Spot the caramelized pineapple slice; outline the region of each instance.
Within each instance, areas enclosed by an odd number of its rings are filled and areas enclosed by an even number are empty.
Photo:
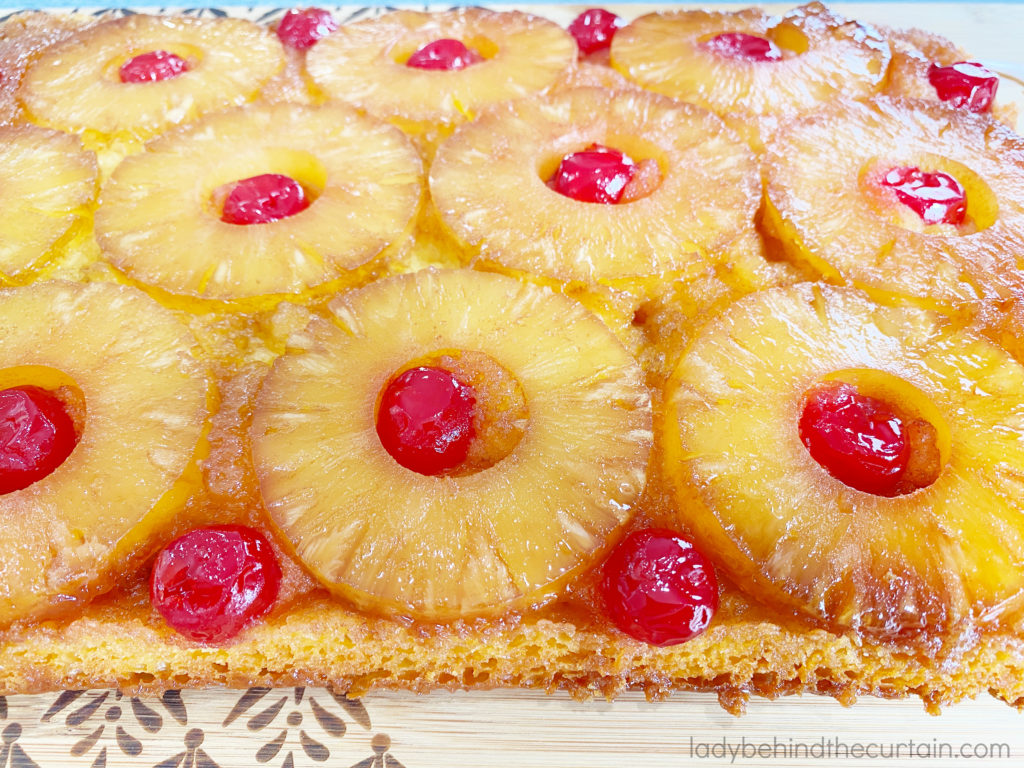
[[[679,363],[666,389],[666,471],[676,488],[681,519],[694,530],[699,541],[744,589],[773,605],[795,608],[834,627],[884,633],[949,630],[966,622],[1019,617],[1024,591],[1024,485],[1020,482],[1024,466],[1024,369],[1001,349],[928,310],[877,305],[855,289],[806,284],[757,293],[738,301],[704,327]],[[904,413],[904,426],[927,421],[934,431],[930,444],[913,445],[907,469],[933,449],[930,482],[890,497],[855,489],[813,459],[799,427],[807,398],[816,386],[826,381],[842,381]]]
[[[589,87],[508,103],[487,111],[476,122],[463,127],[441,146],[431,170],[431,195],[445,224],[483,266],[512,273],[528,273],[570,283],[639,289],[671,279],[702,273],[717,253],[749,227],[757,204],[759,171],[751,151],[715,116],[694,106],[637,90],[616,92]],[[595,143],[629,154],[634,163],[653,162],[660,177],[647,194],[630,202],[603,204],[579,201],[551,189],[547,184],[564,156],[584,150]]]
[[[250,309],[270,307],[282,298],[335,290],[366,279],[386,256],[408,240],[423,193],[422,162],[408,139],[398,130],[339,103],[313,107],[291,104],[252,106],[211,115],[195,125],[173,131],[148,144],[144,153],[125,158],[102,190],[95,222],[97,238],[110,263],[165,301],[190,310],[215,307]],[[310,204],[302,211],[263,223],[240,224],[223,221],[225,200],[237,182],[266,174],[280,175],[298,182]]]
[[[19,95],[33,121],[62,130],[95,134],[103,141],[124,135],[131,139],[145,139],[175,125],[190,122],[209,111],[243,103],[253,98],[264,84],[284,67],[285,56],[279,41],[268,29],[238,18],[160,17],[136,14],[99,23],[48,48],[27,68]],[[152,82],[122,82],[121,68],[136,57],[162,52],[184,61],[185,71],[154,73]]]
[[[134,288],[97,283],[85,285],[43,281],[29,287],[0,290],[1,389],[30,385],[57,393],[76,423],[79,441],[67,459],[50,474],[28,486],[0,496],[3,544],[0,556],[0,625],[58,614],[109,588],[127,559],[145,554],[154,535],[170,523],[199,482],[195,462],[207,420],[208,381],[205,366],[195,358],[195,342],[176,317]]]
[[[793,260],[831,281],[852,283],[879,297],[913,297],[922,305],[948,310],[986,298],[1004,298],[1020,294],[1024,286],[1016,257],[1024,248],[1024,139],[990,118],[928,102],[881,98],[865,103],[840,100],[818,113],[783,123],[766,153],[766,223]],[[956,180],[966,193],[962,223],[929,223],[899,198],[897,189],[884,183],[890,170],[912,167],[929,174],[941,173]],[[942,190],[922,190],[920,201],[925,202]]]
[[[871,29],[837,15],[816,1],[793,10],[781,19],[754,8],[731,12],[693,10],[660,12],[642,16],[616,33],[611,46],[611,65],[645,88],[703,106],[723,116],[732,116],[730,123],[756,123],[762,117],[807,111],[840,96],[865,97],[879,91],[885,78],[890,57],[890,46]],[[756,125],[750,129],[756,144]],[[762,44],[753,43],[749,38],[758,38]]]
[[[43,48],[65,39],[97,22],[93,15],[64,13],[59,14],[42,11],[32,11],[13,14],[0,23],[0,72],[3,76],[0,80],[0,124],[23,122],[24,118],[22,106],[18,99],[19,85],[28,66]]]
[[[893,50],[892,60],[883,93],[892,96],[926,100],[976,112],[989,113],[1013,129],[1016,123],[1016,108],[1013,103],[1003,104],[996,101],[999,79],[994,72],[982,72],[983,67],[977,66],[977,59],[944,37],[918,29],[881,29],[882,34],[889,42]],[[938,80],[932,83],[936,68],[945,68],[965,62],[969,64],[962,69],[973,78],[952,89]]]
[[[463,8],[435,14],[401,9],[378,18],[345,25],[312,48],[307,55],[307,70],[317,85],[329,97],[343,100],[400,126],[432,147],[457,124],[473,119],[482,107],[544,90],[552,85],[576,61],[577,49],[572,36],[551,21],[516,11],[498,12],[476,8]],[[406,66],[410,56],[427,44],[444,39],[460,41],[484,60],[456,70],[432,70]]]
[[[27,282],[40,267],[60,254],[62,244],[89,213],[89,206],[96,194],[97,165],[93,153],[85,151],[77,137],[28,125],[0,127],[0,200],[4,213],[0,223],[0,281],[7,284]]]
[[[562,295],[499,275],[470,271],[426,270],[381,281],[333,301],[331,320],[318,319],[292,341],[295,351],[278,358],[257,400],[252,429],[255,464],[270,517],[296,555],[328,589],[370,611],[445,620],[538,603],[555,593],[565,581],[591,565],[620,535],[644,486],[651,441],[650,399],[638,366],[597,317]],[[437,354],[483,356],[519,384],[529,413],[519,441],[491,466],[461,474],[427,475],[401,465],[384,447],[376,426],[382,393],[396,375]],[[478,388],[479,407],[502,410]]]
[[[937,101],[936,91],[928,79],[928,70],[932,63],[944,66],[969,59],[969,54],[946,38],[918,29],[894,29],[878,28],[883,37],[889,41],[893,51],[889,75],[883,91],[886,95]]]

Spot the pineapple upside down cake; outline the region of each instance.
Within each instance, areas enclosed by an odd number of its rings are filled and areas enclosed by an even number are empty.
[[[585,10],[566,28],[532,14],[474,8],[433,13],[395,11],[342,24],[322,8],[291,9],[266,26],[238,18],[16,14],[0,25],[0,193],[6,205],[0,235],[0,693],[108,685],[133,690],[205,685],[324,684],[341,691],[526,686],[610,695],[626,688],[714,690],[735,711],[749,694],[919,695],[930,709],[983,692],[1024,707],[1024,145],[996,74],[948,41],[923,31],[875,29],[813,2],[784,14],[668,10],[627,21],[600,7]]]

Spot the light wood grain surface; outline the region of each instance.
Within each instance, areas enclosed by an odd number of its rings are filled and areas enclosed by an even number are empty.
[[[755,765],[796,766],[816,764],[832,766],[1024,766],[1024,716],[992,699],[967,702],[947,709],[939,718],[926,714],[920,702],[861,699],[851,709],[817,696],[750,703],[743,718],[725,714],[712,694],[679,694],[664,702],[648,702],[637,693],[613,701],[574,702],[565,695],[514,691],[428,695],[377,694],[355,703],[318,689],[256,689],[248,691],[187,691],[139,701],[108,690],[0,698],[0,768],[68,766],[171,766],[202,768],[264,765],[285,768],[320,765],[371,768],[531,767],[536,768],[597,768]],[[857,19],[894,26],[917,26],[945,34],[997,67],[1024,80],[1024,3],[836,3],[835,8]],[[582,6],[545,7],[541,12],[562,23],[569,21]],[[617,9],[630,18],[658,6],[634,5]],[[1002,93],[1023,102],[1021,86],[1007,82]]]
[[[318,765],[390,768],[449,768],[453,766],[557,768],[597,768],[755,765],[906,766],[1024,765],[1024,722],[1020,713],[993,701],[966,702],[948,709],[939,717],[926,714],[920,702],[862,699],[848,709],[831,700],[811,697],[751,702],[743,718],[726,714],[711,695],[679,694],[664,702],[647,702],[640,694],[629,694],[612,701],[573,702],[566,695],[513,691],[429,695],[376,694],[356,703],[337,700],[323,689],[263,689],[255,691],[184,691],[178,699],[133,701],[102,690],[67,696],[8,697],[0,725],[5,745],[41,766],[192,766],[238,767],[260,765],[302,768]],[[10,768],[26,768],[30,763],[15,757]]]

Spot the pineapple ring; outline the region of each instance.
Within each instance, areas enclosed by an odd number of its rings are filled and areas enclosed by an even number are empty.
[[[943,103],[929,79],[929,70],[932,65],[946,66],[972,59],[970,55],[951,41],[938,35],[918,29],[879,29],[890,43],[893,50],[893,55],[889,70],[889,75],[882,93],[889,96],[927,100],[939,104]],[[1005,106],[996,99],[988,111],[992,116],[1012,129],[1016,122],[1016,106],[1011,102]]]
[[[129,278],[168,302],[195,309],[196,301],[219,302],[223,308],[260,309],[313,290],[321,294],[364,280],[387,255],[409,238],[423,191],[422,162],[408,139],[398,130],[339,103],[315,107],[281,103],[217,113],[151,141],[144,153],[124,159],[104,186],[95,220],[96,236],[107,258]],[[280,173],[297,179],[315,199],[303,212],[280,220],[249,226],[223,222],[213,200],[225,184],[263,173]]]
[[[932,63],[945,66],[970,59],[969,54],[947,39],[919,29],[891,30],[879,29],[889,41],[893,51],[889,77],[882,92],[890,96],[919,99],[940,102],[935,89],[929,81],[928,72]]]
[[[877,305],[857,290],[807,283],[746,296],[705,327],[677,366],[666,390],[666,470],[676,490],[681,516],[740,585],[774,605],[789,606],[835,626],[884,633],[949,630],[966,622],[1019,618],[1024,588],[1024,487],[1020,476],[1024,462],[1024,368],[1000,348],[951,324],[943,315],[916,308]],[[884,497],[855,490],[830,475],[806,450],[797,430],[806,393],[816,382],[838,376],[876,382],[896,406],[926,417],[938,431],[943,466],[935,482],[907,495]]]
[[[33,121],[72,132],[94,131],[106,135],[124,133],[144,139],[177,124],[193,121],[205,112],[246,102],[255,96],[261,87],[285,66],[284,48],[269,30],[239,18],[159,17],[137,14],[97,24],[46,49],[25,73],[19,96]],[[175,77],[158,82],[122,83],[118,75],[120,65],[137,54],[163,49],[179,55],[189,63],[191,69]]]
[[[200,481],[195,461],[207,421],[208,382],[206,368],[195,357],[195,341],[173,314],[133,288],[100,283],[41,282],[31,286],[0,291],[0,381],[4,388],[27,384],[53,389],[72,383],[84,398],[86,413],[80,440],[68,458],[49,475],[24,489],[0,496],[0,528],[3,538],[0,559],[0,627],[24,618],[38,619],[57,614],[110,588],[125,559],[145,553],[148,541],[179,512],[190,489]]]
[[[689,278],[704,270],[721,249],[749,228],[756,209],[760,179],[753,153],[717,117],[697,107],[640,91],[609,92],[599,88],[581,88],[533,99],[525,99],[494,108],[460,130],[441,146],[431,170],[430,191],[441,218],[457,237],[477,252],[480,263],[503,272],[540,274],[560,280],[627,288],[656,276],[660,283],[675,277]],[[553,191],[545,183],[563,156],[594,143],[604,144],[628,153],[635,160],[654,158],[663,178],[653,193],[627,204],[605,205],[580,202]],[[487,158],[488,175],[481,175],[481,158]]]
[[[68,37],[97,22],[96,18],[82,14],[55,14],[44,11],[23,11],[7,16],[0,24],[0,70],[3,74],[0,84],[0,125],[24,123],[24,109],[18,98],[18,90],[25,71],[33,58],[33,54]]]
[[[551,21],[516,11],[498,12],[477,8],[465,8],[435,14],[406,10],[392,12],[376,19],[345,25],[313,47],[307,54],[307,69],[316,84],[331,97],[341,99],[418,134],[439,125],[449,126],[474,118],[476,112],[484,106],[516,98],[550,87],[576,60],[577,50],[573,37]],[[406,67],[404,61],[421,46],[440,38],[456,38],[478,51],[486,60],[458,71],[432,71]]]
[[[328,589],[369,610],[440,621],[541,602],[600,556],[620,535],[643,488],[652,438],[650,400],[640,368],[598,318],[573,301],[532,284],[483,272],[428,270],[387,279],[334,300],[331,320],[318,319],[291,342],[303,348],[277,359],[258,397],[252,427],[255,465],[270,518],[298,557]],[[426,476],[401,467],[382,446],[375,427],[378,396],[395,372],[436,349],[461,349],[487,354],[516,378],[528,403],[529,425],[511,454],[487,469],[457,477]]]
[[[642,16],[616,33],[611,46],[611,65],[645,88],[703,106],[722,115],[733,113],[760,116],[807,111],[838,96],[865,97],[874,93],[883,85],[891,53],[889,45],[869,28],[836,15],[816,1],[791,11],[782,19],[766,15],[762,9],[750,8],[734,12],[688,11],[660,12]],[[704,50],[700,44],[720,33],[739,32],[772,39],[783,53],[781,61],[755,62],[726,58]]]
[[[25,282],[39,267],[57,256],[63,243],[74,235],[74,225],[82,220],[97,192],[97,167],[95,155],[85,151],[77,137],[28,125],[0,127],[0,167],[4,176],[0,182],[0,201],[4,214],[0,221],[0,283]]]
[[[948,311],[956,305],[984,298],[1004,298],[1024,291],[1016,256],[1024,247],[1024,139],[987,117],[950,109],[939,104],[879,97],[869,104],[842,100],[820,113],[785,123],[766,153],[766,207],[768,228],[774,229],[792,259],[834,282],[849,282],[883,299],[889,296],[913,297],[923,305]],[[869,191],[870,178],[890,168],[909,164],[950,173],[967,189],[967,227],[947,225],[921,226],[920,219],[889,192],[887,214],[880,209],[876,194]]]

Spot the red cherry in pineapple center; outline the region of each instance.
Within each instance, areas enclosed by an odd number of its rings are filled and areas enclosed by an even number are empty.
[[[606,10],[598,8],[593,8],[584,11],[573,20],[568,27],[568,31],[574,37],[582,55],[588,55],[609,48],[615,33],[624,24],[624,20],[617,15]]]
[[[995,73],[977,62],[959,62],[944,67],[933,64],[929,67],[928,77],[939,99],[955,107],[978,113],[989,110],[997,92],[999,79]]]
[[[188,62],[175,54],[164,50],[157,50],[141,54],[128,60],[120,67],[119,74],[122,83],[141,83],[156,82],[174,78],[190,69]]]
[[[282,573],[272,546],[262,533],[252,528],[238,525],[222,525],[194,530],[173,541],[159,553],[153,567],[150,583],[151,601],[169,625],[185,637],[198,642],[217,643],[233,638],[248,624],[268,611],[278,596]]]
[[[731,59],[755,62],[770,62],[779,61],[783,58],[781,51],[775,43],[766,38],[739,32],[728,32],[717,35],[703,43],[705,49],[717,55]]]
[[[833,476],[850,487],[866,492],[884,496],[896,496],[910,458],[910,445],[903,420],[882,400],[862,394],[849,384],[834,382],[816,387],[808,396],[799,423],[800,438],[814,459]]]
[[[898,167],[888,171],[881,180],[882,185],[893,189],[899,201],[914,211],[927,225],[942,224],[961,225],[966,217],[966,193],[963,187],[954,177],[942,172],[926,172],[916,167]]]
[[[440,475],[458,467],[466,460],[475,433],[473,427],[476,399],[474,390],[449,371],[438,367],[423,366],[407,370],[392,380],[385,388],[378,411],[376,427],[381,444],[395,460],[404,467],[424,475]]]
[[[432,70],[459,70],[484,61],[483,57],[476,51],[468,47],[457,39],[443,38],[434,41],[422,47],[412,54],[406,62],[406,66],[414,68]]]
[[[74,425],[61,400],[47,390],[33,386],[20,386],[0,391],[0,495],[22,489],[46,477],[64,462],[77,444],[78,438]]]
[[[310,202],[303,187],[295,180],[283,174],[262,174],[237,181],[224,201],[221,220],[227,223],[241,225],[268,223],[295,215],[308,208]]]
[[[299,50],[304,50],[310,48],[318,41],[336,30],[338,26],[337,22],[329,11],[319,8],[291,9],[282,18],[276,31],[281,42],[290,47]]]
[[[547,185],[564,196],[581,202],[609,204],[617,204],[622,198],[623,192],[636,173],[636,162],[620,151],[593,143],[583,151],[572,153],[563,157],[554,175]]]
[[[708,627],[718,607],[718,584],[713,566],[688,540],[669,530],[647,529],[631,533],[615,547],[603,566],[603,576],[600,587],[609,615],[620,629],[638,640],[661,646],[676,644],[692,639]]]

